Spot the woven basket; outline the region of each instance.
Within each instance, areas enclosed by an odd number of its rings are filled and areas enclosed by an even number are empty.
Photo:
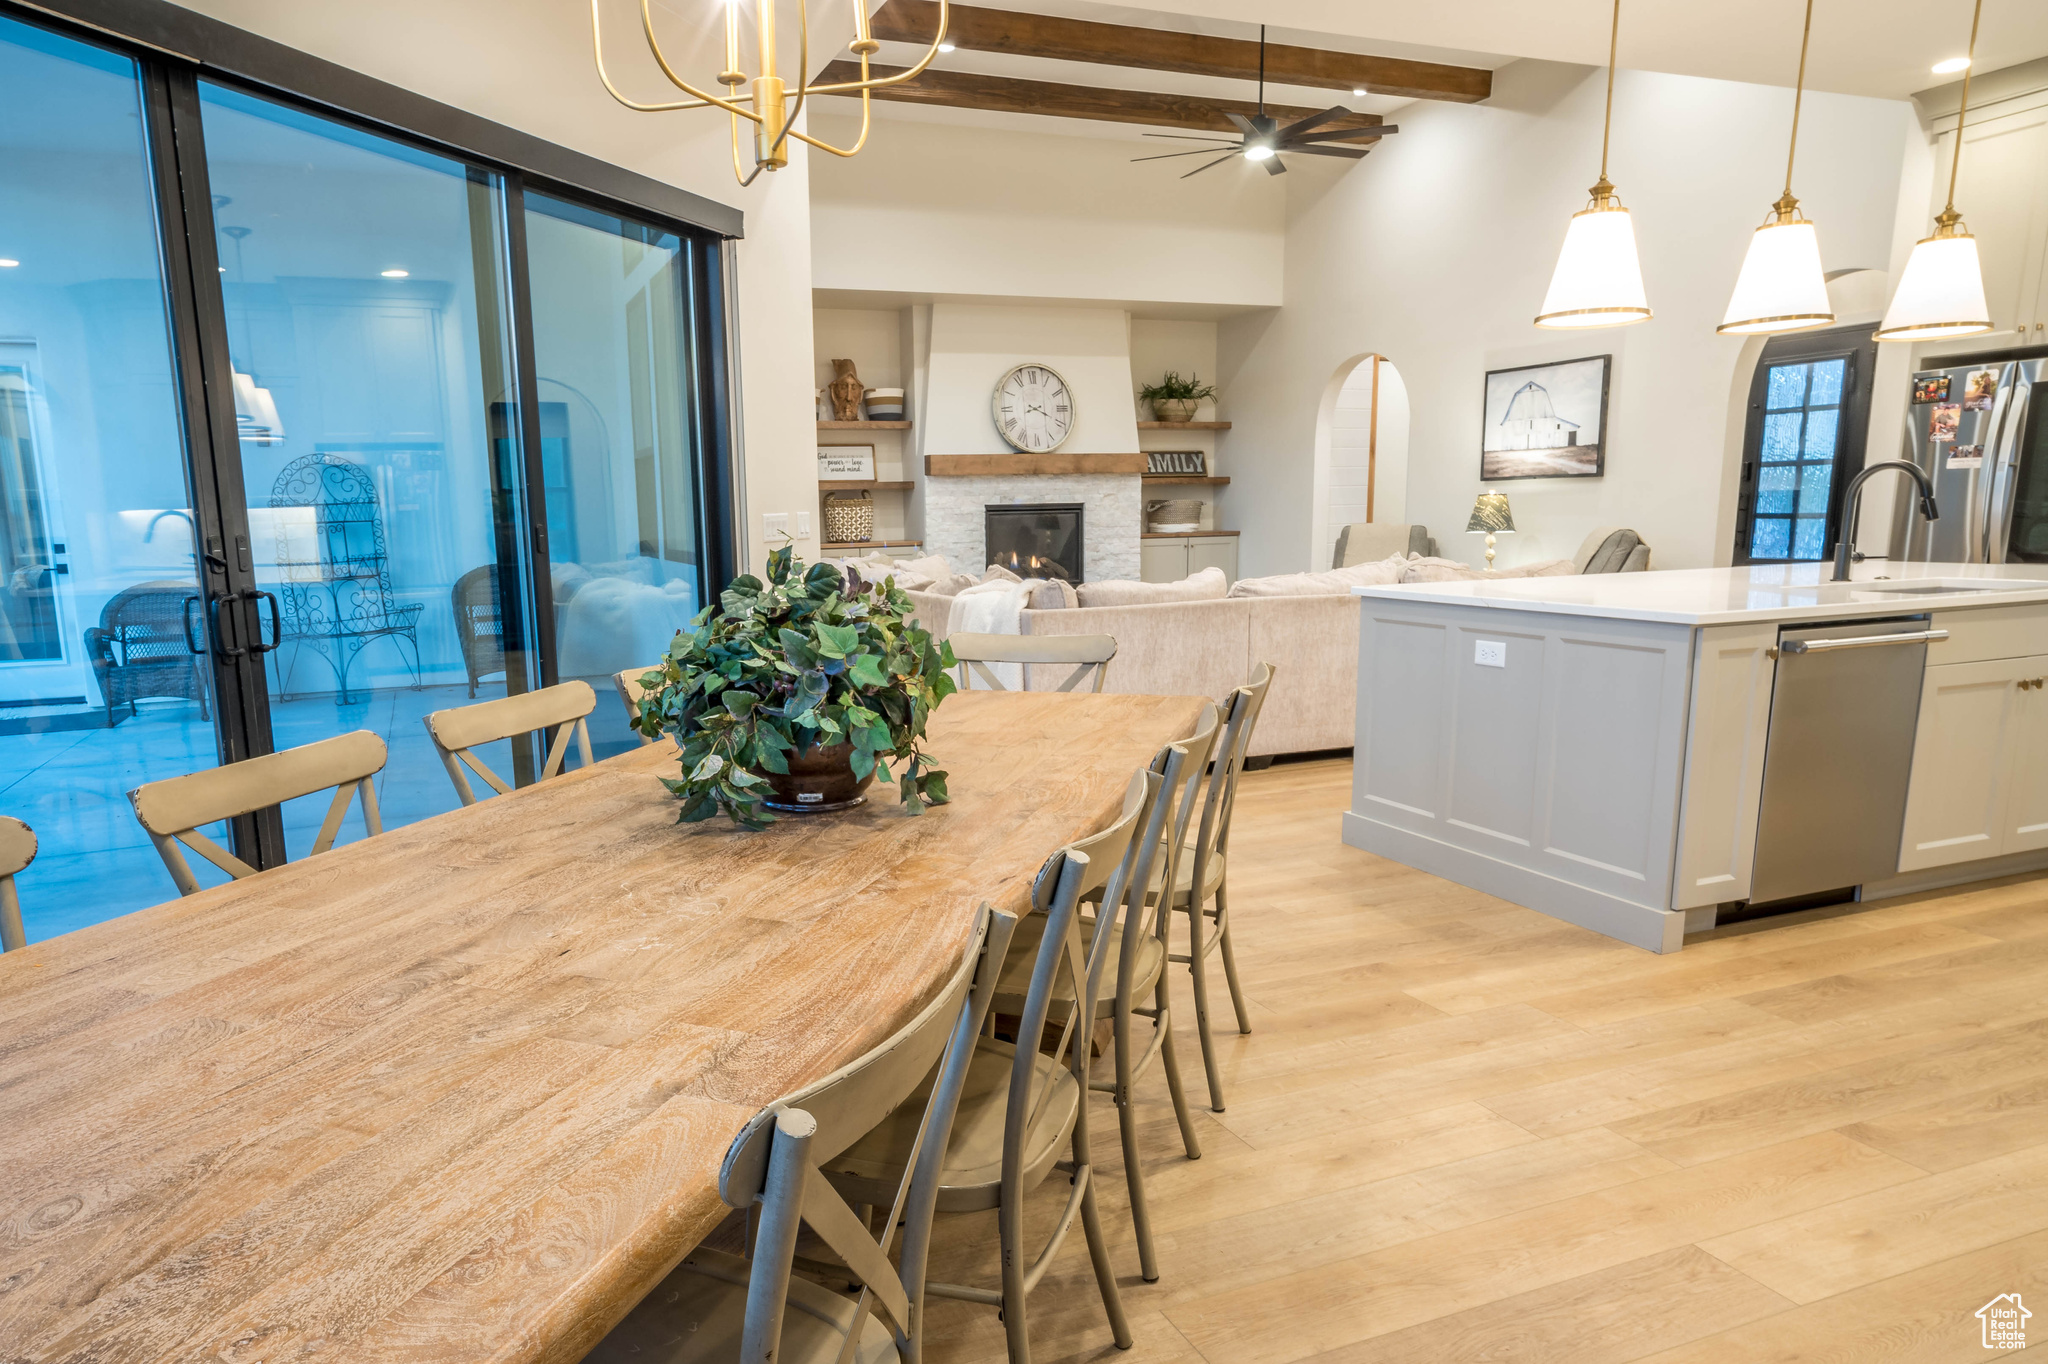
[[[1201,520],[1202,501],[1190,499],[1174,499],[1154,502],[1148,505],[1148,526],[1156,530],[1161,527],[1197,525]]]
[[[864,491],[857,493],[832,493],[827,495],[823,507],[823,523],[825,540],[837,543],[867,542],[873,539],[875,525],[874,506],[870,493]]]

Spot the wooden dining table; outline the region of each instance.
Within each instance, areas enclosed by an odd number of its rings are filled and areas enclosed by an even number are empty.
[[[1112,819],[1132,773],[1196,722],[1198,698],[975,692],[948,699],[933,716],[928,749],[949,773],[952,802],[912,818],[879,781],[856,811],[785,819],[759,833],[716,822],[677,826],[677,804],[657,782],[676,762],[666,742],[322,854],[0,956],[0,1361],[460,1362],[577,1360],[728,1213],[715,1189],[722,1156],[746,1119],[767,1103],[863,1053],[913,1016],[957,964],[981,902],[1025,913],[1032,878],[1051,851]]]

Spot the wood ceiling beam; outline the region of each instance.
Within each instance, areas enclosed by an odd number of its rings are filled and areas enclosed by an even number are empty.
[[[1158,92],[1128,91],[929,69],[912,81],[874,90],[874,98],[942,107],[975,109],[1214,132],[1232,137],[1240,135],[1225,112],[1251,117],[1259,112],[1257,103]],[[1353,113],[1318,124],[1318,132],[1365,132],[1383,125],[1379,115]],[[841,59],[828,65],[816,79],[821,84],[859,79],[859,64]],[[1265,112],[1285,125],[1320,111],[1314,108],[1267,104]],[[893,75],[905,68],[870,65],[871,76]]]
[[[961,49],[1255,81],[1259,73],[1259,44],[1253,41],[955,5],[949,11],[947,39]],[[1348,91],[1362,88],[1379,95],[1474,103],[1490,97],[1492,72],[1482,69],[1269,43],[1265,53],[1267,82]],[[930,42],[938,23],[936,0],[888,0],[871,20],[875,38],[923,45]]]

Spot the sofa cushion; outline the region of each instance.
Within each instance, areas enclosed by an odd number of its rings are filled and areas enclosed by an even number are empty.
[[[1051,611],[1026,610],[1021,616],[1021,632],[1028,635],[1105,634],[1117,641],[1117,653],[1106,670],[1104,691],[1117,694],[1190,695],[1221,699],[1247,680],[1247,625],[1254,603],[1217,598],[1209,600]],[[1054,690],[1073,673],[1072,665],[1031,665],[1027,670],[1027,689]]]
[[[1072,609],[1079,606],[1078,594],[1074,584],[1058,579],[1046,579],[1034,590],[1027,605],[1029,609],[1038,610]]]
[[[1403,583],[1494,580],[1516,578],[1573,575],[1576,570],[1570,559],[1551,560],[1504,570],[1488,571],[1476,568],[1458,561],[1439,559],[1416,559],[1408,562],[1399,580]]]
[[[1077,591],[1079,605],[1083,607],[1115,607],[1197,601],[1218,600],[1230,595],[1228,581],[1220,568],[1211,566],[1176,582],[1168,583],[1150,583],[1127,580],[1108,580],[1096,583],[1083,583]]]
[[[1585,574],[1623,572],[1631,555],[1642,542],[1638,533],[1627,528],[1601,527],[1590,532],[1573,558],[1578,572]]]
[[[1402,581],[1402,572],[1410,560],[1398,554],[1385,559],[1332,570],[1241,579],[1230,588],[1229,596],[1234,597],[1327,596],[1347,595],[1354,586],[1383,585]]]

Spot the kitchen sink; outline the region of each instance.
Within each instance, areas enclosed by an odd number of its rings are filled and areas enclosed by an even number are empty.
[[[1837,585],[1846,587],[1853,592],[1911,596],[1920,595],[1991,594],[2048,589],[2048,580],[2020,579],[1922,579],[1860,581]]]

